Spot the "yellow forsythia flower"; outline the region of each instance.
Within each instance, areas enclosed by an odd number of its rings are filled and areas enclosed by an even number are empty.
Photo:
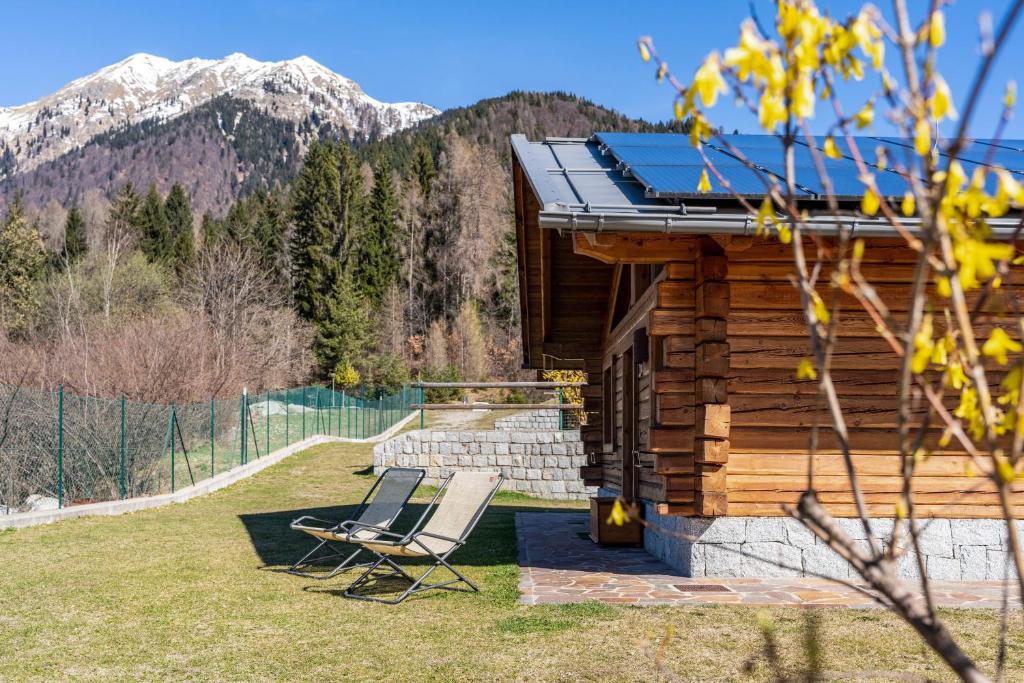
[[[906,518],[907,514],[906,504],[903,498],[899,498],[895,505],[895,519],[902,519]]]
[[[1002,328],[995,327],[982,348],[983,355],[994,358],[1000,365],[1005,365],[1007,361],[1007,356],[1008,352],[1020,352],[1023,346],[1018,342],[1012,339]]]
[[[647,46],[644,42],[640,42],[638,45],[640,53],[642,60],[646,63],[650,61],[650,53]]]
[[[787,118],[787,112],[781,95],[766,90],[759,100],[758,114],[759,122],[764,129],[772,133],[778,125],[785,122]]]
[[[948,364],[944,379],[946,386],[959,390],[963,388],[968,379],[963,369],[962,365],[955,361]]]
[[[1005,483],[1012,483],[1016,477],[1014,469],[1008,460],[1004,457],[999,456],[995,458],[997,472],[1001,480]]]
[[[790,244],[792,240],[792,233],[790,227],[786,224],[778,224],[777,229],[780,242],[784,244]]]
[[[865,241],[861,238],[857,238],[854,243],[852,253],[853,261],[858,264],[863,258],[865,250]]]
[[[1010,80],[1006,85],[1003,101],[1004,106],[1008,109],[1012,109],[1015,105],[1017,94],[1017,86],[1015,80]]]
[[[904,216],[909,217],[913,216],[916,210],[915,199],[913,192],[909,190],[907,190],[904,195],[901,205],[901,209]]]
[[[817,374],[812,358],[806,357],[801,359],[798,365],[796,375],[798,380],[817,380]]]
[[[944,44],[946,35],[944,16],[941,11],[935,11],[931,17],[928,36],[931,46],[937,48]]]
[[[828,135],[825,140],[823,146],[823,151],[826,157],[833,159],[841,159],[842,155],[839,150],[833,137]]]
[[[681,100],[677,99],[674,104],[674,113],[676,121],[681,121],[685,117],[685,113],[683,104]]]
[[[914,129],[914,148],[918,155],[924,157],[929,153],[932,147],[931,138],[931,127],[928,121],[922,117],[917,120]]]
[[[694,77],[692,86],[696,89],[705,108],[714,106],[720,93],[725,94],[727,90],[725,81],[721,74],[719,56],[717,52],[712,52],[697,71]]]
[[[873,103],[870,100],[854,117],[854,121],[858,129],[863,129],[869,126],[873,123],[874,115]]]
[[[932,316],[927,313],[923,318],[921,325],[913,340],[914,348],[914,352],[912,357],[911,368],[915,374],[919,374],[925,371],[931,359],[934,348]]]
[[[880,199],[876,192],[871,187],[866,187],[862,200],[861,209],[864,214],[872,217],[878,213],[880,206]]]
[[[932,118],[938,121],[946,117],[953,119],[957,119],[957,113],[954,107],[950,90],[948,85],[944,79],[937,74],[934,78],[934,91],[928,102]]]
[[[769,196],[766,195],[759,208],[756,218],[756,235],[760,236],[767,233],[770,227],[775,221],[775,217],[772,202]]]
[[[945,298],[950,298],[952,295],[951,284],[949,278],[940,276],[936,278],[936,290],[939,295]]]
[[[793,89],[791,97],[791,108],[793,113],[797,118],[808,119],[814,116],[816,102],[812,82],[809,76],[803,75],[799,79],[796,85]]]
[[[606,521],[606,525],[612,525],[621,526],[630,521],[630,517],[621,503],[617,498],[614,503],[611,511]]]
[[[712,188],[708,174],[706,168],[703,168],[701,174],[700,179],[698,184],[697,191],[702,194],[710,192]]]
[[[828,309],[824,302],[817,292],[812,292],[812,301],[814,313],[817,320],[823,324],[827,324],[830,318],[830,314]]]

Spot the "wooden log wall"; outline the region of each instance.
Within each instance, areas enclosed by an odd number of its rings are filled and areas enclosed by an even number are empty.
[[[696,392],[698,386],[696,370],[706,349],[699,348],[696,335],[697,281],[697,239],[676,235],[675,260],[666,265],[663,278],[655,284],[657,295],[655,305],[649,313],[649,326],[652,339],[653,383],[656,409],[650,438],[649,455],[655,473],[665,481],[661,497],[651,497],[661,514],[698,515],[698,499],[703,484],[710,484],[724,490],[724,483],[714,479],[712,468],[704,470],[704,464],[698,465],[695,460],[695,427],[698,410],[703,410],[703,402],[698,404]]]
[[[696,512],[703,516],[718,516],[728,513],[726,466],[729,458],[730,415],[727,382],[730,366],[730,349],[727,337],[726,324],[730,303],[730,285],[727,280],[728,264],[724,252],[714,240],[704,239],[698,243],[696,259],[695,326],[694,339],[697,351],[695,362],[695,416]]]
[[[757,241],[748,248],[728,250],[729,311],[726,326],[729,348],[729,365],[725,387],[730,410],[727,492],[729,515],[780,516],[782,503],[794,503],[807,484],[809,433],[816,418],[820,428],[819,450],[814,459],[815,487],[833,515],[854,516],[849,484],[827,415],[817,399],[817,382],[795,380],[795,367],[810,352],[798,294],[789,279],[793,269],[791,247]],[[833,375],[847,419],[855,464],[872,515],[891,517],[901,483],[896,428],[896,358],[877,334],[873,323],[852,300],[844,300],[839,319],[840,338],[833,357]],[[969,478],[966,454],[941,450],[922,463],[915,484],[917,511],[923,516],[958,517],[1001,517],[994,490],[981,478]],[[913,268],[910,251],[878,240],[868,245],[863,270],[883,299],[896,312],[905,311]],[[827,272],[822,274],[820,291],[826,302],[832,301]],[[994,301],[992,311],[1006,302]],[[929,443],[936,443],[937,430]]]

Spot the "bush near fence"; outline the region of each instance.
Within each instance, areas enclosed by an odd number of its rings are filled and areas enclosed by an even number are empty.
[[[176,406],[75,395],[62,391],[43,391],[0,384],[0,514],[172,492],[316,434],[326,434],[355,440],[379,435],[408,415],[414,393],[405,387],[393,395],[372,397],[314,386],[275,390],[234,399]]]

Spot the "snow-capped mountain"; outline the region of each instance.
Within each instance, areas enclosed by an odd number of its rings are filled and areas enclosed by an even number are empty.
[[[72,82],[52,94],[28,104],[0,109],[0,169],[9,175],[28,171],[87,143],[97,135],[124,126],[150,120],[170,120],[222,95],[250,101],[271,116],[297,123],[312,119],[317,127],[327,123],[354,136],[385,136],[440,113],[429,105],[413,102],[383,103],[367,95],[357,83],[330,70],[306,56],[279,62],[262,62],[238,53],[216,60],[194,58],[178,62],[147,54],[138,54]]]

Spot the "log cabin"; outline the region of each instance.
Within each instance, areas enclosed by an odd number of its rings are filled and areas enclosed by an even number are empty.
[[[755,236],[755,222],[714,175],[710,192],[696,192],[703,163],[684,135],[599,133],[587,139],[549,138],[535,143],[518,134],[511,139],[524,367],[585,371],[583,438],[588,461],[580,476],[604,494],[640,501],[650,526],[644,533],[644,546],[681,571],[691,576],[846,575],[847,567],[782,510],[806,488],[811,425],[821,425],[814,459],[815,489],[830,511],[857,533],[848,478],[813,381],[797,381],[794,368],[810,351],[798,294],[791,282],[793,246]],[[851,301],[845,303],[832,368],[849,424],[855,464],[879,533],[890,528],[900,480],[896,433],[896,358],[879,337],[871,320]],[[1003,524],[995,491],[969,475],[966,454],[937,447],[922,467],[915,483],[917,513],[928,518],[926,570],[936,579],[1001,578],[1006,557]],[[862,191],[853,162],[848,158],[827,163],[846,224],[868,242],[863,270],[893,311],[906,311],[915,254],[880,220],[858,214]],[[728,147],[709,143],[704,148],[731,187],[759,202],[765,191],[760,173],[782,176],[780,142],[773,136],[724,136],[759,166],[757,173],[730,155]],[[1023,145],[1012,143],[994,149],[979,140],[967,151],[965,166],[987,160],[1019,171],[1024,165]],[[802,206],[824,206],[825,198],[807,148],[796,154]],[[900,198],[906,186],[898,173],[878,173],[882,194]],[[861,150],[887,146],[890,160],[908,152],[903,140],[864,139]],[[812,219],[807,230],[826,242],[836,233],[836,218]],[[1020,216],[991,222],[995,236],[1012,236]],[[900,569],[909,576],[917,572],[917,562],[906,555]]]

